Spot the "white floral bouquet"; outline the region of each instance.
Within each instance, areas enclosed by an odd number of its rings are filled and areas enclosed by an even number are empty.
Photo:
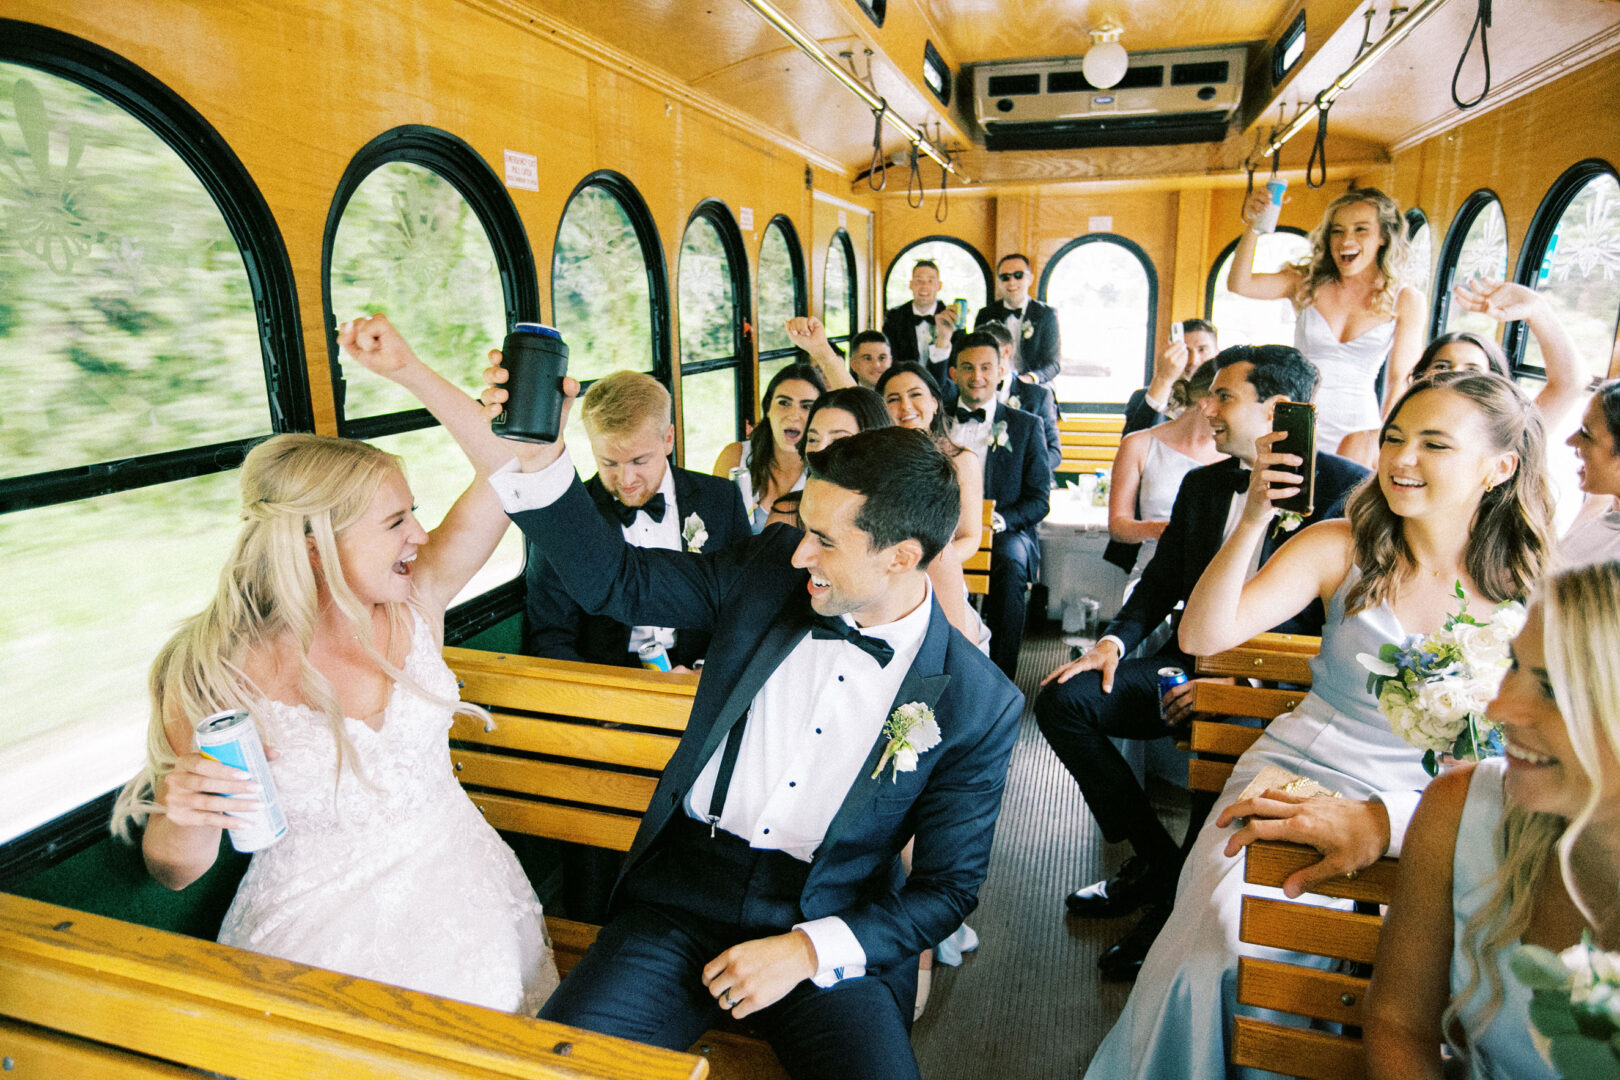
[[[1484,713],[1487,705],[1493,699],[1510,663],[1510,643],[1522,628],[1526,617],[1524,605],[1513,600],[1499,605],[1483,622],[1468,613],[1466,596],[1459,581],[1454,592],[1462,603],[1458,612],[1448,618],[1439,633],[1412,636],[1403,644],[1384,644],[1376,657],[1362,652],[1356,659],[1369,671],[1368,691],[1377,698],[1379,710],[1390,722],[1393,731],[1414,746],[1424,750],[1423,765],[1430,775],[1438,775],[1441,754],[1463,761],[1477,761],[1503,753],[1501,737]]]
[[[1587,934],[1582,942],[1558,954],[1534,945],[1520,945],[1510,960],[1513,974],[1532,991],[1530,1017],[1537,1047],[1548,1064],[1565,1080],[1613,1080],[1620,1077],[1620,954],[1596,950]]]

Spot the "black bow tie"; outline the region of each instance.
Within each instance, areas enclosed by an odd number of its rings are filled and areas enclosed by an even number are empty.
[[[1224,474],[1223,478],[1227,481],[1233,493],[1240,494],[1248,492],[1252,473],[1250,469],[1233,469]]]
[[[633,523],[638,512],[646,512],[653,522],[658,523],[662,521],[666,512],[666,500],[662,492],[656,494],[643,505],[636,507],[627,506],[609,495],[603,503],[614,515],[622,526],[628,527]]]
[[[894,655],[893,647],[883,640],[865,635],[839,617],[833,617],[812,613],[811,638],[823,640],[841,639],[861,649],[878,662],[881,667],[886,667]]]
[[[958,407],[955,411],[956,418],[959,423],[982,422],[986,421],[986,412],[984,408],[969,410]]]

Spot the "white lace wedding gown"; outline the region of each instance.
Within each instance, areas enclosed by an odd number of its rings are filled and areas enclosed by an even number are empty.
[[[254,710],[264,741],[281,752],[271,767],[288,824],[287,836],[254,856],[218,936],[225,944],[492,1008],[534,1015],[558,982],[540,905],[512,850],[485,821],[453,776],[447,737],[452,712],[395,684],[380,731],[352,718],[344,721],[352,752],[346,752],[339,778],[337,748],[326,719],[306,707],[269,701]],[[458,687],[423,620],[415,618],[411,648],[402,668],[417,685],[442,698],[455,699]]]

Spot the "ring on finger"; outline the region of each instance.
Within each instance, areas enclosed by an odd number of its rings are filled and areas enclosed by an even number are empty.
[[[725,1009],[731,1009],[735,1004],[730,997],[729,988],[722,991],[720,1002]]]
[[[1358,870],[1352,870],[1343,875],[1347,881],[1351,881],[1355,880],[1358,874]]]

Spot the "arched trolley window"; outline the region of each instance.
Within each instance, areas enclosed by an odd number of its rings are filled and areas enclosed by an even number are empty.
[[[651,374],[667,387],[671,385],[668,327],[669,300],[667,275],[662,244],[646,204],[629,180],[617,172],[599,171],[584,178],[573,190],[561,216],[554,246],[551,282],[553,319],[570,348],[570,373],[587,389],[597,379],[616,370],[628,369]],[[577,408],[571,412],[566,439],[580,475],[590,477],[595,469]]]
[[[465,459],[446,431],[401,388],[342,357],[336,343],[335,325],[369,311],[386,313],[423,361],[475,396],[482,388],[481,369],[515,322],[540,320],[536,273],[523,226],[499,178],[468,144],[445,131],[411,124],[377,136],[356,154],[340,181],[330,209],[323,243],[324,299],[339,434],[364,439],[403,457],[423,527],[431,529],[440,522],[468,481]],[[455,641],[517,611],[521,603],[522,538],[509,529],[494,555],[456,598],[457,608],[447,617],[446,640]]]
[[[791,221],[780,213],[768,223],[761,245],[756,279],[758,292],[758,326],[756,335],[759,349],[757,386],[764,388],[777,371],[793,362],[797,353],[786,333],[785,320],[808,313],[808,295],[803,250]]]
[[[1065,408],[1120,411],[1132,391],[1146,383],[1151,371],[1157,303],[1157,276],[1150,259],[1136,243],[1116,234],[1092,233],[1066,243],[1048,263],[1040,278],[1040,299],[1056,308],[1064,351],[1062,370],[1053,384],[1058,400]]]
[[[1217,329],[1220,344],[1223,348],[1243,344],[1294,344],[1296,313],[1290,299],[1258,300],[1238,295],[1227,290],[1227,281],[1239,239],[1235,239],[1218,254],[1206,283],[1206,317]],[[1252,267],[1255,272],[1272,273],[1309,258],[1312,246],[1306,233],[1294,227],[1279,226],[1273,233],[1259,236]]]
[[[744,333],[744,313],[750,310],[747,254],[734,218],[723,203],[713,199],[701,202],[689,220],[682,241],[677,281],[681,351],[680,377],[681,459],[685,467],[707,473],[724,447],[742,437],[744,417],[752,414],[751,347]]]
[[[822,321],[830,341],[840,346],[847,354],[849,341],[857,331],[858,313],[858,271],[853,243],[845,228],[838,228],[829,241],[823,277],[822,306]]]
[[[312,414],[304,370],[290,359],[303,355],[293,277],[278,226],[242,162],[202,116],[151,75],[100,46],[38,26],[0,19],[0,419],[0,544],[8,564],[0,601],[0,673],[8,698],[6,723],[0,725],[0,842],[36,830],[6,849],[0,863],[22,866],[104,835],[112,790],[134,775],[144,757],[148,715],[146,675],[158,647],[210,595],[239,524],[236,468],[252,443],[273,432],[310,429]]]
[[[1473,331],[1489,338],[1497,337],[1499,324],[1487,315],[1468,312],[1451,304],[1451,291],[1455,285],[1474,278],[1507,279],[1508,247],[1505,218],[1497,196],[1486,189],[1470,195],[1463,203],[1452,223],[1442,247],[1434,281],[1432,336],[1455,330]]]
[[[1434,271],[1434,232],[1423,210],[1413,207],[1405,212],[1410,250],[1408,277],[1415,286],[1428,294],[1432,286]]]
[[[1531,221],[1517,266],[1516,280],[1541,292],[1553,307],[1595,377],[1607,376],[1620,312],[1620,186],[1613,166],[1596,159],[1581,162],[1567,170],[1550,188]],[[1531,375],[1545,375],[1540,349],[1523,322],[1509,323],[1505,345],[1518,370]]]
[[[948,303],[959,297],[967,301],[969,311],[968,326],[972,325],[974,315],[994,296],[991,266],[977,249],[956,237],[932,234],[905,245],[891,262],[885,275],[884,302],[887,310],[913,301],[910,285],[916,262],[924,259],[933,261],[938,267],[941,284],[939,298]]]

